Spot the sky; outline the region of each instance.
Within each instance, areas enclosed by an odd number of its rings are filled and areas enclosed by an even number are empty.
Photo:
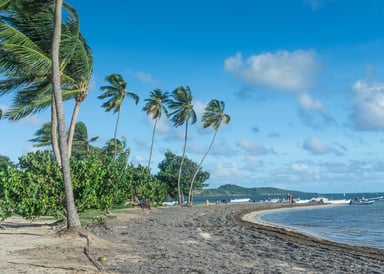
[[[203,129],[201,119],[206,104],[212,99],[225,101],[225,112],[232,117],[230,123],[220,128],[213,147],[203,164],[203,170],[210,172],[208,188],[216,188],[225,184],[234,184],[245,187],[275,187],[290,190],[329,193],[383,192],[384,180],[384,2],[380,0],[247,0],[231,1],[227,0],[161,1],[152,0],[128,1],[110,0],[106,3],[68,0],[80,15],[81,30],[93,51],[94,69],[89,94],[80,109],[78,120],[86,123],[89,137],[99,136],[95,145],[101,147],[113,136],[117,115],[101,109],[102,100],[96,98],[102,93],[100,87],[108,84],[104,78],[113,73],[120,73],[127,83],[127,89],[141,97],[138,106],[128,97],[122,105],[117,137],[125,136],[131,152],[130,163],[147,165],[153,125],[153,120],[142,110],[151,91],[158,88],[170,92],[180,86],[189,86],[193,96],[193,104],[199,121],[190,127],[187,148],[187,157],[199,163],[213,138],[213,129]],[[20,156],[37,149],[29,141],[45,122],[49,122],[49,110],[16,122],[0,121],[0,153],[17,163]],[[184,142],[184,126],[176,128],[164,116],[156,134],[151,166],[154,174],[167,149],[181,156]],[[6,109],[12,104],[12,96],[0,97],[0,108]],[[65,110],[68,123],[74,106],[73,102],[65,102]]]

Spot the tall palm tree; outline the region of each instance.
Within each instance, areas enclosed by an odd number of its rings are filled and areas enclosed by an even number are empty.
[[[199,164],[193,176],[191,181],[190,186],[188,197],[188,204],[192,206],[192,199],[193,185],[197,175],[206,157],[210,151],[212,147],[219,129],[222,124],[228,124],[231,119],[229,115],[224,113],[225,107],[225,103],[216,99],[212,99],[208,104],[205,109],[205,111],[202,117],[203,127],[204,128],[212,127],[214,130],[214,134],[210,144],[207,151],[204,155]]]
[[[0,81],[0,96],[10,92],[16,92],[14,104],[5,115],[9,120],[18,120],[39,111],[51,106],[51,124],[56,125],[57,121],[54,99],[52,95],[52,76],[50,55],[53,24],[53,11],[55,2],[51,0],[38,0],[34,1],[24,0],[15,0],[1,3],[0,8],[4,13],[0,17],[0,70],[7,78]],[[60,51],[63,99],[67,100],[75,97],[76,103],[73,111],[68,140],[69,156],[71,151],[73,134],[79,108],[81,103],[87,95],[88,85],[93,67],[93,60],[91,51],[79,30],[79,22],[77,12],[69,5],[64,3],[66,17],[62,24],[62,35]],[[52,127],[52,145],[57,159],[59,162],[56,126]]]
[[[66,131],[64,109],[61,88],[61,77],[59,53],[62,27],[62,10],[63,0],[56,0],[55,5],[54,27],[53,32],[51,57],[52,59],[52,72],[53,96],[55,99],[57,113],[59,134],[60,155],[61,157],[66,204],[67,214],[67,229],[72,230],[78,230],[81,226],[79,215],[78,215],[74,200],[73,188],[72,184],[66,136]]]
[[[155,135],[157,124],[161,117],[163,111],[165,113],[167,117],[169,116],[168,111],[166,105],[170,103],[169,95],[167,91],[163,93],[160,89],[154,89],[150,94],[150,98],[145,99],[146,104],[143,108],[143,111],[146,111],[147,115],[151,115],[154,120],[155,118],[155,122],[153,128],[150,152],[148,163],[148,169],[150,169],[150,165],[151,161],[154,142]]]
[[[139,98],[137,94],[130,92],[126,90],[127,84],[123,78],[120,74],[111,74],[104,79],[112,85],[108,86],[102,86],[100,89],[105,92],[102,95],[98,96],[98,99],[102,99],[109,98],[108,100],[101,105],[107,112],[113,110],[113,112],[118,114],[115,127],[114,136],[114,145],[115,149],[114,160],[117,156],[117,150],[116,137],[117,131],[120,115],[121,106],[125,98],[128,96],[134,100],[136,105],[138,104]]]
[[[173,91],[172,94],[173,99],[170,102],[168,106],[173,112],[170,113],[170,119],[175,127],[181,126],[185,124],[185,131],[183,152],[181,161],[180,166],[178,172],[178,179],[177,183],[178,187],[178,201],[180,205],[184,203],[184,195],[181,194],[181,189],[180,185],[181,179],[182,168],[186,154],[186,150],[188,134],[188,126],[190,119],[192,125],[197,121],[196,114],[193,108],[192,101],[193,97],[190,90],[189,86],[180,86]]]

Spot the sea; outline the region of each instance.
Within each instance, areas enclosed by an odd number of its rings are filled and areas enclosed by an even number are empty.
[[[384,200],[368,205],[349,205],[349,204],[302,208],[298,208],[276,211],[270,211],[257,216],[261,221],[276,224],[294,229],[310,235],[332,241],[358,246],[363,246],[384,249]],[[335,200],[341,199],[368,198],[384,196],[384,193],[355,193],[351,194],[325,194],[320,196]],[[270,199],[284,199],[287,197],[262,197],[258,196],[252,197],[235,197],[238,198],[249,198],[255,202],[266,201]],[[220,197],[219,199],[226,200],[230,200],[232,197]],[[313,197],[299,197],[302,199],[309,199]]]

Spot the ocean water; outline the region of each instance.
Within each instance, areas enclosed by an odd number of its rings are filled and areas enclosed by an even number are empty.
[[[373,204],[369,205],[336,205],[305,208],[300,208],[278,211],[267,212],[257,217],[262,221],[281,225],[292,228],[317,237],[337,242],[358,246],[366,246],[384,249],[384,201],[377,201]]]

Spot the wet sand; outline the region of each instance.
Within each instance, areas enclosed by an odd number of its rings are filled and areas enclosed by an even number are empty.
[[[143,211],[139,208],[124,210],[109,217],[105,225],[93,224],[85,230],[91,240],[90,254],[96,258],[104,255],[106,260],[102,264],[106,273],[264,273],[384,273],[384,250],[380,249],[357,247],[327,241],[308,236],[289,229],[250,221],[259,211],[292,206],[285,204],[249,203],[240,204],[224,204],[204,206],[161,208]],[[75,235],[57,235],[58,228],[28,223],[17,218],[11,218],[5,222],[0,234],[0,273],[98,273],[96,269],[83,253],[85,239]]]
[[[305,235],[292,230],[260,223],[248,222],[253,218],[256,211],[292,206],[293,205],[259,203],[246,203],[242,204],[224,204],[204,206],[197,206],[186,208],[175,207],[142,212],[138,218],[130,219],[126,222],[115,219],[111,219],[108,223],[109,230],[104,230],[97,226],[92,230],[101,237],[105,237],[120,244],[119,249],[111,255],[111,260],[105,262],[106,269],[119,273],[384,273],[384,250],[379,249],[351,246],[332,242]],[[123,257],[129,254],[130,259]]]

